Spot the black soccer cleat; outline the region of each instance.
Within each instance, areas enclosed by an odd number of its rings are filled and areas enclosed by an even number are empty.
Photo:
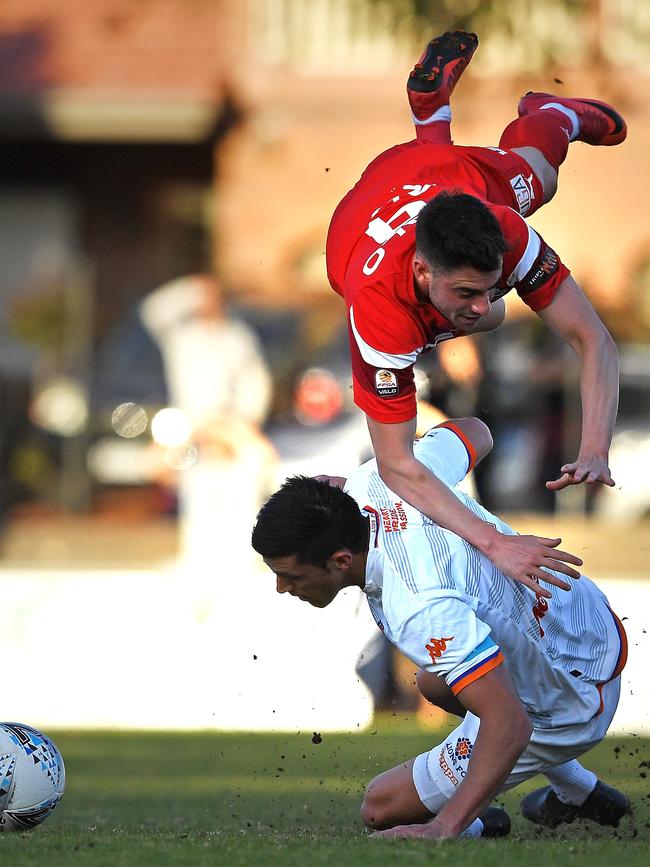
[[[520,805],[523,817],[535,823],[550,828],[554,828],[563,823],[571,823],[577,819],[586,819],[604,826],[617,827],[621,818],[630,812],[631,806],[628,798],[621,792],[598,780],[593,791],[582,805],[578,806],[562,803],[550,786],[537,789],[523,798]]]
[[[491,806],[479,815],[484,827],[481,836],[483,838],[494,838],[505,837],[510,833],[511,827],[511,823],[509,815],[502,808]]]
[[[421,121],[425,120],[442,106],[448,104],[455,85],[470,61],[478,45],[478,37],[473,33],[461,31],[449,31],[430,41],[411,73],[407,82],[407,93],[414,117]]]

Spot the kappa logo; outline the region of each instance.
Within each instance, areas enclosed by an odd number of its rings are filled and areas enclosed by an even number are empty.
[[[454,750],[454,754],[457,760],[469,759],[473,748],[471,741],[466,736],[458,739]]]
[[[386,369],[378,369],[375,375],[375,385],[377,393],[383,397],[393,397],[399,393],[399,387],[395,373]]]
[[[447,644],[452,641],[454,637],[450,637],[437,639],[435,638],[430,638],[428,643],[424,646],[431,658],[432,663],[435,664],[436,662],[447,649]]]
[[[527,214],[530,209],[534,194],[532,184],[532,173],[528,179],[520,174],[509,180],[516,197],[520,213],[523,215]]]
[[[549,607],[547,599],[536,592],[536,601],[532,609],[533,615],[537,621],[541,638],[543,638],[545,634],[541,621],[548,611]]]
[[[459,782],[457,778],[452,771],[447,762],[444,755],[444,748],[440,750],[439,759],[439,765],[443,773],[451,782],[455,786],[457,786]]]

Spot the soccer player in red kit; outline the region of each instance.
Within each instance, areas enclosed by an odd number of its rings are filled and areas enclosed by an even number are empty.
[[[346,300],[355,402],[366,414],[382,480],[401,498],[482,551],[508,576],[530,586],[549,575],[539,567],[546,566],[576,579],[580,575],[569,564],[581,566],[581,560],[556,548],[561,540],[529,536],[505,536],[467,510],[413,454],[412,446],[417,425],[413,365],[418,356],[442,340],[495,329],[506,315],[503,296],[513,288],[535,313],[577,353],[581,363],[582,435],[579,453],[547,487],[554,490],[581,483],[613,485],[607,460],[618,404],[618,355],[613,339],[556,253],[523,219],[551,199],[556,190],[558,170],[573,139],[595,145],[616,145],[626,137],[626,126],[620,115],[605,103],[590,99],[572,99],[530,92],[519,102],[519,117],[506,127],[496,148],[454,146],[450,137],[450,94],[478,45],[476,34],[455,31],[432,39],[408,80],[407,91],[417,138],[378,155],[334,212],[327,239],[327,265],[330,284]],[[556,585],[568,590],[570,585],[557,578]]]

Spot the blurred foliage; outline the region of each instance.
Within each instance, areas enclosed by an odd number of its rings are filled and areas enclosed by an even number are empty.
[[[543,63],[587,59],[598,51],[598,20],[601,13],[601,0],[519,0],[515,3],[504,3],[499,0],[368,0],[378,9],[387,10],[396,25],[404,26],[405,21],[409,22],[408,28],[420,39],[422,34],[433,34],[456,29],[477,32],[484,42],[493,40],[505,54],[520,55],[522,49],[527,56],[523,66],[539,66]],[[581,41],[581,52],[576,53],[575,38]]]
[[[12,478],[24,488],[26,492],[44,496],[48,495],[52,496],[56,485],[56,468],[51,456],[47,452],[43,445],[33,441],[27,441],[20,444],[12,456],[9,467]]]
[[[65,308],[64,293],[59,290],[52,290],[45,293],[19,298],[12,306],[9,318],[9,324],[12,334],[29,345],[46,350],[56,350],[62,347],[65,331]]]
[[[551,14],[560,9],[571,15],[579,15],[590,11],[595,12],[599,4],[593,0],[518,0],[517,4],[505,3],[500,0],[369,0],[374,5],[388,6],[395,17],[409,16],[417,27],[427,26],[436,32],[448,29],[458,29],[474,31],[486,35],[495,30],[511,30],[514,22],[521,17],[528,18],[530,11],[541,7]]]

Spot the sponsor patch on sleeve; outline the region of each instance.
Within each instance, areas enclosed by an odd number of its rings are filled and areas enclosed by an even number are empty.
[[[519,294],[523,296],[536,291],[543,286],[557,273],[559,266],[559,259],[555,252],[547,245],[543,244],[538,256],[526,275],[517,285],[517,290]]]
[[[375,374],[375,388],[378,395],[384,398],[396,397],[399,393],[399,386],[396,374],[392,371],[387,369],[378,369]]]

